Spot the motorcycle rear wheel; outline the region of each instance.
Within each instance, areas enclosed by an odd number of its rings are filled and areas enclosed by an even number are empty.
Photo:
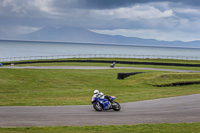
[[[113,110],[115,111],[119,111],[121,108],[120,104],[116,102],[113,102],[112,105]]]
[[[96,111],[102,111],[103,109],[102,105],[98,102],[94,102],[96,103],[93,103],[93,106]]]

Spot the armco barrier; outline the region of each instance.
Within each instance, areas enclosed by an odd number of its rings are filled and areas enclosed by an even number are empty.
[[[132,75],[140,74],[141,73],[145,73],[143,72],[132,72],[128,73],[118,73],[118,75],[117,79],[124,79]]]

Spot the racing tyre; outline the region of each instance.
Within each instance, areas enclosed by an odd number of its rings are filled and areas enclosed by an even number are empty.
[[[112,105],[113,110],[115,111],[119,111],[121,108],[120,104],[116,102],[113,102]]]
[[[94,104],[93,102],[93,106],[96,111],[102,111],[103,110],[102,106],[99,102],[95,102]]]

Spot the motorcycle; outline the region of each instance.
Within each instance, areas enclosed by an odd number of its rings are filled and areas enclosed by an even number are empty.
[[[99,97],[93,97],[92,102],[94,108],[97,112],[98,111],[113,109],[115,111],[119,111],[121,108],[120,104],[114,101],[114,100],[117,98],[113,96],[109,96],[108,99],[103,98]]]

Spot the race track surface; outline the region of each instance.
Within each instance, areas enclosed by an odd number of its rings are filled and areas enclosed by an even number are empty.
[[[20,67],[16,66],[6,66],[4,67],[0,67],[1,68],[5,68],[20,69],[130,69],[145,70],[161,71],[181,72],[191,72],[200,73],[200,71],[190,70],[186,70],[170,69],[165,69],[153,68],[149,68],[133,67],[118,67],[112,68],[104,66],[18,66]]]
[[[175,97],[152,100],[143,101],[128,103],[121,104],[122,108],[120,112],[116,112],[112,110],[100,112],[95,111],[91,105],[73,106],[31,106],[23,107],[19,106],[5,107],[0,107],[0,127],[14,127],[19,126],[23,127],[28,126],[71,126],[94,125],[118,125],[127,124],[152,123],[168,123],[191,122],[200,122],[200,94],[194,94],[196,95],[191,95]]]

